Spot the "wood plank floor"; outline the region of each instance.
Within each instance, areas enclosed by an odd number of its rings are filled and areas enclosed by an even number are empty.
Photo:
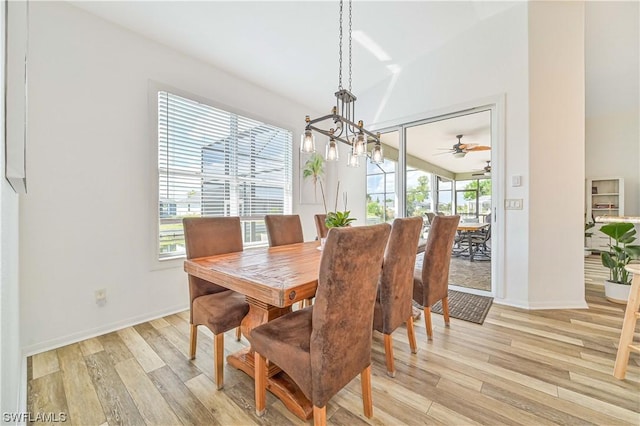
[[[640,424],[640,356],[632,354],[626,381],[617,381],[612,374],[624,306],[609,303],[603,296],[603,287],[594,285],[602,274],[595,259],[587,259],[586,280],[588,310],[560,310],[528,311],[494,304],[484,324],[480,325],[452,319],[450,328],[444,328],[441,315],[434,315],[434,341],[427,343],[423,321],[416,322],[419,352],[411,355],[404,328],[393,333],[397,373],[394,380],[385,374],[383,336],[374,333],[372,358],[374,417],[370,420],[363,417],[359,378],[353,381],[330,401],[327,413],[328,423],[337,425],[496,424],[598,424],[603,425]],[[242,372],[225,365],[225,388],[218,392],[213,382],[212,335],[200,326],[197,359],[188,361],[188,312],[182,312],[28,358],[28,408],[30,412],[66,412],[70,423],[79,425],[124,424],[282,425],[303,423],[288,411],[279,400],[268,393],[266,416],[260,419],[254,415],[253,381]],[[225,336],[225,353],[231,353],[246,345],[246,341],[236,342],[232,331]]]

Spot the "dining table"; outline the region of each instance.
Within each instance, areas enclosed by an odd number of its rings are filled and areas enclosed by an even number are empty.
[[[241,325],[242,334],[246,337],[250,335],[253,328],[291,312],[294,303],[314,297],[318,283],[319,266],[322,252],[318,241],[280,246],[254,248],[238,252],[185,260],[184,269],[186,273],[245,295],[250,308]],[[268,365],[267,389],[280,399],[289,410],[302,419],[307,420],[312,417],[313,406],[287,374],[272,363]],[[254,378],[254,352],[250,346],[227,357],[227,363]]]
[[[468,223],[460,222],[456,230],[462,233],[462,238],[466,238],[468,246],[467,248],[454,253],[454,255],[461,256],[465,256],[465,251],[467,257],[468,255],[470,261],[474,262],[474,255],[475,253],[473,249],[472,238],[474,234],[481,230],[489,227],[491,223]]]

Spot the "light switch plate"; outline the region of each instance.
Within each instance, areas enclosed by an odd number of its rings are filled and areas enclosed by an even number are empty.
[[[522,210],[523,208],[523,199],[505,199],[505,209],[508,210]]]
[[[518,175],[514,175],[512,176],[511,177],[511,186],[513,187],[517,187],[521,186],[522,182],[522,176]]]

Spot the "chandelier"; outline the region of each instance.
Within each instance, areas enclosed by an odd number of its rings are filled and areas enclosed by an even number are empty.
[[[355,102],[357,98],[352,92],[352,11],[351,0],[349,0],[348,57],[348,71],[349,75],[348,90],[342,86],[342,64],[343,56],[342,51],[343,29],[343,0],[340,0],[339,19],[339,59],[338,90],[335,94],[336,104],[332,109],[330,114],[312,119],[307,114],[305,130],[301,137],[300,151],[304,153],[312,153],[316,152],[314,131],[329,138],[326,146],[325,155],[325,161],[339,161],[339,155],[337,141],[347,144],[350,148],[347,165],[353,167],[359,167],[359,157],[370,157],[370,162],[379,164],[384,161],[379,132],[375,134],[365,129],[362,120],[355,122]],[[332,122],[334,126],[326,130],[316,126],[325,121]],[[374,143],[370,153],[367,147],[368,143]]]

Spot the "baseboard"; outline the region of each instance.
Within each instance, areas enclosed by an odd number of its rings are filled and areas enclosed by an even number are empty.
[[[585,300],[575,301],[558,301],[534,303],[504,299],[494,299],[494,303],[528,310],[537,310],[560,309],[588,309],[588,306]]]
[[[33,355],[50,350],[55,349],[84,340],[105,334],[145,322],[187,310],[189,307],[187,302],[174,307],[130,318],[80,332],[69,334],[69,335],[41,342],[23,348],[23,353],[25,357]]]

